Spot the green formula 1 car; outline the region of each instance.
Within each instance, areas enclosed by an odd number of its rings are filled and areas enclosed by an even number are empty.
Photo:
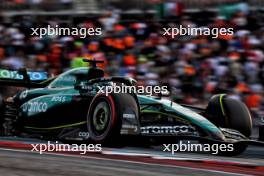
[[[108,95],[98,91],[100,86],[110,86],[114,83],[129,86],[134,86],[137,82],[131,78],[123,77],[104,77],[104,71],[96,66],[99,61],[83,59],[90,63],[92,67],[86,68],[79,68],[70,70],[62,74],[55,78],[48,79],[46,74],[41,72],[28,72],[25,70],[14,71],[4,70],[0,70],[0,85],[28,87],[26,89],[7,99],[1,103],[1,111],[0,118],[2,135],[13,136],[34,136],[63,140],[80,140],[89,141],[97,143],[120,143],[122,139],[137,138],[143,139],[146,143],[151,141],[155,143],[168,142],[176,142],[182,139],[196,139],[203,142],[234,144],[235,149],[230,155],[238,154],[244,151],[248,144],[259,144],[258,142],[249,139],[251,134],[252,124],[251,116],[247,108],[242,102],[230,98],[223,94],[214,96],[209,100],[207,108],[204,109],[186,105],[181,105],[165,99],[146,96],[133,93],[111,93]]]

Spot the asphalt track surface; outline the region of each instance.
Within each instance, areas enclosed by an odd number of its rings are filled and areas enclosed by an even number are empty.
[[[25,145],[20,145],[21,142],[28,144],[38,142],[33,140],[15,139],[0,139],[0,175],[11,176],[33,176],[37,175],[42,176],[50,175],[67,176],[87,176],[91,175],[98,176],[117,176],[121,175],[132,176],[154,176],[201,175],[208,175],[212,176],[217,175],[264,175],[264,147],[249,147],[244,154],[234,157],[221,157],[208,154],[190,153],[178,153],[175,155],[163,152],[158,148],[153,149],[143,148],[133,148],[129,147],[116,149],[114,148],[103,148],[102,153],[91,153],[84,155],[73,153],[45,153],[41,155],[39,153],[30,151],[30,148],[16,147]]]
[[[31,176],[37,175],[41,176],[52,175],[59,175],[63,176],[66,175],[70,176],[83,175],[110,176],[117,176],[121,175],[132,176],[136,175],[149,176],[158,176],[187,175],[191,175],[195,172],[195,175],[205,175],[209,173],[212,175],[228,175],[228,174],[221,172],[212,171],[212,172],[196,169],[187,168],[179,167],[172,167],[164,166],[121,161],[100,159],[92,158],[82,158],[70,157],[51,155],[46,155],[32,154],[20,152],[6,151],[1,151],[0,154],[1,161],[0,168],[0,172],[5,174],[7,176],[13,176],[18,175]]]

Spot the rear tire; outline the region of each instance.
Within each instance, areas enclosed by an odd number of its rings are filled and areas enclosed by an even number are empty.
[[[115,144],[119,145],[121,142],[121,138],[120,131],[122,126],[123,114],[128,112],[130,113],[134,113],[137,119],[139,115],[139,111],[137,103],[135,99],[132,95],[128,94],[110,94],[107,96],[103,94],[99,94],[94,97],[91,103],[88,111],[87,122],[89,135],[91,140],[96,143],[110,144],[115,145]]]

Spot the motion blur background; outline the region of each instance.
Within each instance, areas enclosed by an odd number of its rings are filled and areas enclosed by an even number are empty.
[[[106,60],[103,66],[109,76],[118,75],[134,77],[140,85],[168,85],[174,100],[182,103],[204,105],[211,95],[217,93],[227,93],[231,96],[245,102],[257,119],[261,117],[264,105],[263,97],[264,75],[264,7],[264,0],[134,0],[31,0],[0,0],[0,68],[17,69],[23,67],[34,70],[45,70],[51,75],[57,75],[68,69],[87,65],[79,60],[84,57]],[[163,35],[163,27],[176,27],[180,25],[200,27],[205,26],[211,28],[232,27],[235,32],[234,36],[221,36],[215,40],[208,36],[178,36],[174,39]],[[102,27],[102,36],[92,36],[82,39],[77,36],[48,36],[41,38],[30,35],[32,32],[31,27],[46,27],[47,25],[65,27]],[[0,95],[4,98],[14,93],[3,86],[0,90]]]

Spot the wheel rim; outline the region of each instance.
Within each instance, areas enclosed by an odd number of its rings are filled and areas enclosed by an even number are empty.
[[[97,104],[94,111],[92,120],[92,124],[95,134],[99,136],[102,135],[103,135],[107,128],[110,121],[111,115],[111,111],[109,106],[107,102],[103,101]]]

